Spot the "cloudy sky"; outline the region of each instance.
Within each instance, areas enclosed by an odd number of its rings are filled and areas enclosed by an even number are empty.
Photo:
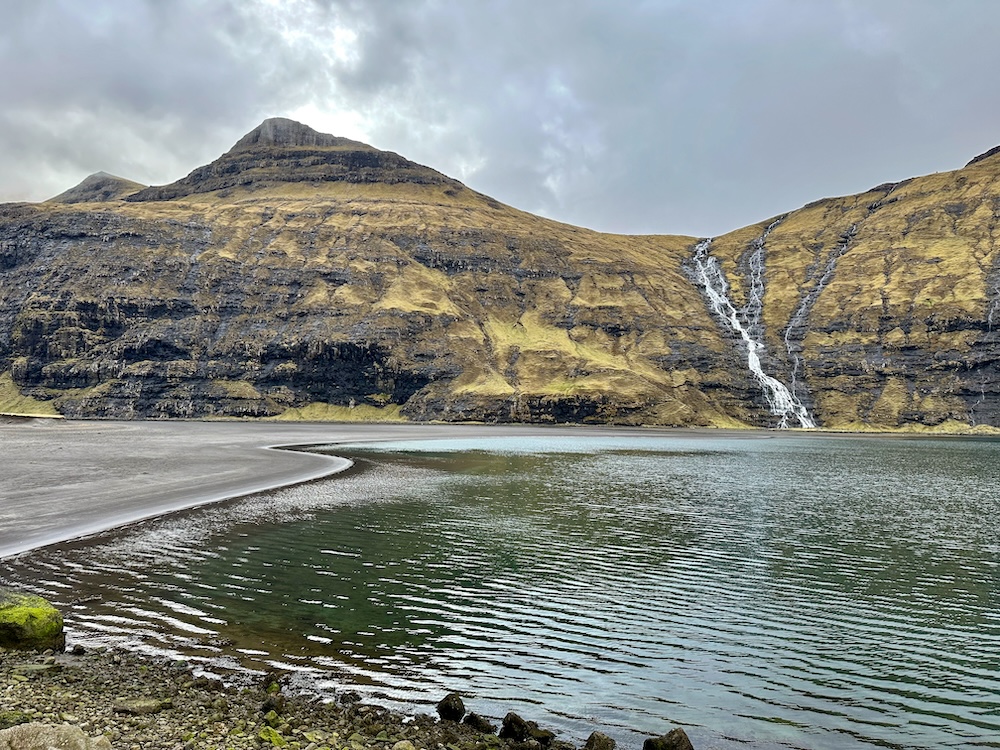
[[[2,0],[0,21],[0,200],[44,200],[100,169],[149,184],[169,183],[219,155],[267,116],[290,116],[323,131],[358,139],[438,169],[508,204],[568,222],[612,232],[716,235],[823,197],[858,192],[881,182],[956,168],[1000,141],[1000,43],[1000,2],[989,0],[356,0]]]

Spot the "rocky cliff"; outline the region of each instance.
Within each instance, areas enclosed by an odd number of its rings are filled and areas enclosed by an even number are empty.
[[[512,209],[400,156],[279,119],[266,121],[217,160],[170,185],[146,188],[115,178],[111,186],[82,185],[46,203],[0,205],[0,410],[47,411],[78,417],[263,416],[511,421],[582,421],[684,425],[787,425],[767,378],[777,382],[814,424],[834,428],[979,425],[1000,423],[993,321],[1000,323],[1000,262],[994,250],[1000,156],[985,156],[961,170],[879,187],[862,195],[829,199],[707,242],[680,236],[612,236],[569,226]]]

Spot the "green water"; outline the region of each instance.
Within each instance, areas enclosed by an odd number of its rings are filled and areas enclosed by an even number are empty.
[[[987,440],[916,440],[753,435],[742,438],[570,439],[414,442],[369,449],[337,447],[364,469],[351,475],[172,518],[75,550],[37,555],[4,572],[31,580],[56,600],[102,599],[73,605],[69,619],[74,636],[95,643],[130,643],[223,667],[282,668],[296,672],[296,684],[328,694],[349,686],[382,701],[424,710],[449,690],[459,690],[474,711],[498,717],[513,709],[580,742],[595,727],[634,747],[645,737],[683,724],[698,748],[1000,747],[1000,503],[996,498],[1000,443]]]

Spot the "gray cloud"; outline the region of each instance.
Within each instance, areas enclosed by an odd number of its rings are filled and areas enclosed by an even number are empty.
[[[0,199],[50,196],[99,168],[146,182],[168,182],[218,155],[266,115],[308,113],[308,124],[390,149],[462,179],[472,187],[523,209],[606,231],[717,234],[827,195],[855,192],[884,181],[953,168],[1000,141],[1000,98],[990,85],[1000,54],[990,35],[1000,19],[1000,5],[984,0],[899,0],[804,3],[798,0],[666,0],[623,4],[593,0],[286,0],[63,1],[15,1],[0,8],[0,66],[11,73],[1,79]]]

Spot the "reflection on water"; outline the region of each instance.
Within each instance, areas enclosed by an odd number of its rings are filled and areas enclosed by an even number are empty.
[[[415,443],[345,451],[373,469],[151,523],[93,545],[36,554],[5,568],[4,577],[26,581],[70,608],[69,627],[79,641],[135,644],[231,667],[281,667],[302,673],[300,683],[325,692],[349,684],[382,700],[424,706],[451,690],[460,690],[478,712],[499,717],[513,708],[580,741],[596,726],[634,747],[641,737],[684,724],[698,748],[1000,747],[1000,619],[998,503],[992,493],[1000,466],[997,442],[788,437],[769,438],[561,439]]]

